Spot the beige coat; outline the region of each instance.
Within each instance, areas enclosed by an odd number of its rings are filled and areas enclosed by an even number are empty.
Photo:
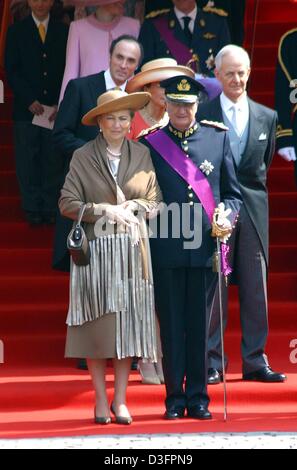
[[[79,343],[87,343],[93,323],[98,328],[98,322],[102,324],[102,318],[115,313],[115,340],[117,357],[138,356],[156,361],[154,300],[149,244],[147,239],[146,224],[141,224],[141,237],[139,245],[131,246],[128,235],[119,230],[114,235],[95,238],[94,227],[100,216],[94,214],[94,204],[106,203],[116,205],[118,198],[116,183],[109,169],[106,152],[106,142],[101,134],[95,140],[88,143],[74,153],[61,194],[59,205],[62,215],[76,220],[82,203],[87,203],[87,208],[84,214],[85,230],[91,246],[91,264],[86,267],[71,266],[70,301],[68,316],[68,343],[72,343],[70,357],[101,357],[103,352],[97,353],[91,349],[84,353],[85,347],[81,348]],[[147,213],[156,208],[162,197],[148,149],[142,144],[125,140],[122,149],[122,153],[117,178],[117,182],[127,200],[135,200]],[[94,344],[96,333],[91,331],[92,343]],[[71,336],[75,330],[75,340],[71,342]],[[98,338],[102,344],[102,335],[102,330]],[[108,338],[109,343],[114,339]],[[98,351],[103,349],[95,347]]]

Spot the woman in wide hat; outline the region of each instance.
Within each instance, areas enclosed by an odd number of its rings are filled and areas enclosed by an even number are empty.
[[[133,93],[129,95],[121,90],[116,89],[103,94],[98,98],[97,106],[86,114],[81,121],[86,125],[98,125],[100,131],[97,138],[74,152],[59,202],[59,207],[62,215],[77,220],[82,205],[86,205],[83,220],[91,254],[90,263],[86,266],[79,266],[71,262],[70,288],[70,299],[67,323],[66,357],[86,358],[96,394],[95,423],[106,424],[111,423],[110,410],[119,424],[129,424],[133,421],[126,405],[126,392],[132,357],[141,357],[149,361],[156,361],[155,319],[151,262],[147,231],[146,217],[156,210],[162,198],[148,149],[143,145],[126,139],[134,112],[146,105],[151,97],[148,93]],[[105,371],[107,358],[113,358],[115,378],[114,394],[110,409],[106,392]]]
[[[128,93],[143,91],[150,93],[151,99],[147,105],[142,109],[135,113],[135,116],[132,122],[131,130],[127,137],[136,140],[141,136],[141,132],[149,128],[156,127],[162,127],[168,124],[168,118],[166,109],[164,89],[160,87],[160,81],[181,75],[192,77],[195,75],[193,70],[184,66],[179,66],[175,60],[170,58],[161,58],[148,62],[142,66],[141,71],[130,80],[125,88]]]

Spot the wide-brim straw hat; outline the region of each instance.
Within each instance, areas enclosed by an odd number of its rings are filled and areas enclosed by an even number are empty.
[[[123,110],[127,110],[136,111],[142,108],[149,102],[151,97],[150,93],[145,92],[141,92],[129,94],[121,90],[115,89],[106,92],[100,95],[97,100],[97,106],[92,109],[82,117],[82,124],[91,126],[93,125],[97,125],[97,117],[107,113],[119,111]]]
[[[193,70],[189,67],[183,66],[177,64],[176,60],[169,58],[160,58],[148,62],[142,66],[141,71],[132,78],[128,83],[125,90],[129,93],[142,90],[144,86],[151,83],[160,82],[167,79],[177,76],[183,75],[194,78],[195,74]]]

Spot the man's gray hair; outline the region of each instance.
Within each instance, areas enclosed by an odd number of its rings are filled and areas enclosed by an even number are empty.
[[[233,44],[229,44],[229,45],[224,46],[218,53],[215,58],[215,66],[218,71],[221,67],[222,63],[224,57],[228,55],[236,56],[242,59],[245,63],[248,69],[249,67],[250,69],[250,59],[248,54],[246,50],[241,47],[238,46]]]

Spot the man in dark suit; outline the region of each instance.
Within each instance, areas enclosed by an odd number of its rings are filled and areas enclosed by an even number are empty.
[[[297,74],[297,63],[296,59],[297,45],[297,27],[296,29],[288,31],[281,37],[278,50],[278,58],[276,71],[275,94],[275,103],[278,114],[277,145],[278,153],[288,162],[293,161],[295,166],[295,180],[297,185],[297,120],[296,116],[297,106],[296,82]]]
[[[198,103],[198,96],[202,86],[193,79],[182,76],[161,82],[161,86],[165,88],[168,112],[170,121],[166,127],[147,136],[142,142],[149,147],[165,205],[160,215],[158,224],[153,228],[150,240],[154,275],[156,310],[159,317],[163,357],[163,366],[166,389],[166,419],[183,419],[186,408],[188,417],[196,419],[210,419],[211,415],[208,410],[209,398],[207,392],[207,334],[208,316],[215,289],[217,276],[212,270],[212,259],[215,249],[214,240],[211,236],[214,209],[220,202],[225,204],[226,211],[220,206],[223,213],[220,228],[229,234],[240,206],[241,198],[225,126],[219,123],[204,122],[199,125],[195,119]],[[208,150],[211,141],[211,154]],[[225,238],[221,231],[219,237]]]
[[[37,126],[32,124],[33,117],[43,114],[45,105],[53,108],[49,118],[49,122],[55,119],[59,93],[64,71],[68,28],[64,24],[51,20],[50,11],[54,0],[46,0],[42,2],[34,0],[27,0],[32,13],[25,19],[11,26],[8,30],[5,55],[5,65],[8,81],[13,91],[14,97],[13,115],[14,123],[14,135],[16,162],[16,171],[21,193],[22,205],[30,224],[53,223],[61,182],[62,169],[60,160],[53,151],[51,138],[53,133],[50,129]]]
[[[204,12],[196,6],[196,0],[172,0],[173,8],[152,12],[143,23],[140,31],[139,40],[142,44],[144,49],[144,63],[157,58],[166,57],[174,57],[180,65],[186,65],[189,60],[197,59],[200,72],[206,75],[211,75],[214,65],[214,57],[219,50],[225,45],[230,43],[230,36],[227,24],[226,19],[215,13],[209,12]]]
[[[110,52],[110,66],[107,71],[85,77],[72,80],[67,85],[63,99],[60,105],[54,128],[53,137],[54,146],[64,164],[64,177],[66,176],[71,158],[74,151],[96,137],[98,132],[97,126],[84,126],[81,122],[82,117],[92,108],[96,106],[98,96],[108,90],[117,87],[121,87],[124,91],[128,79],[132,76],[139,64],[142,56],[142,50],[140,45],[134,37],[125,35],[114,40],[111,45]],[[53,267],[68,272],[70,259],[66,244],[67,238],[73,222],[58,215],[56,227],[55,241],[53,263]]]
[[[246,87],[250,72],[250,60],[245,50],[235,45],[230,45],[223,48],[216,57],[216,77],[222,82],[223,93],[212,101],[201,106],[198,112],[198,118],[223,121],[228,126],[232,152],[243,200],[238,222],[230,240],[235,275],[239,290],[242,333],[242,363],[243,379],[267,382],[281,382],[285,380],[285,375],[272,371],[265,353],[265,348],[268,332],[267,299],[268,233],[268,200],[266,184],[267,172],[274,154],[277,117],[276,112],[249,99],[246,94]],[[222,365],[218,300],[214,305],[211,321],[209,343],[209,383],[219,383],[222,377]],[[227,289],[224,289],[224,304],[225,324],[227,320]]]

